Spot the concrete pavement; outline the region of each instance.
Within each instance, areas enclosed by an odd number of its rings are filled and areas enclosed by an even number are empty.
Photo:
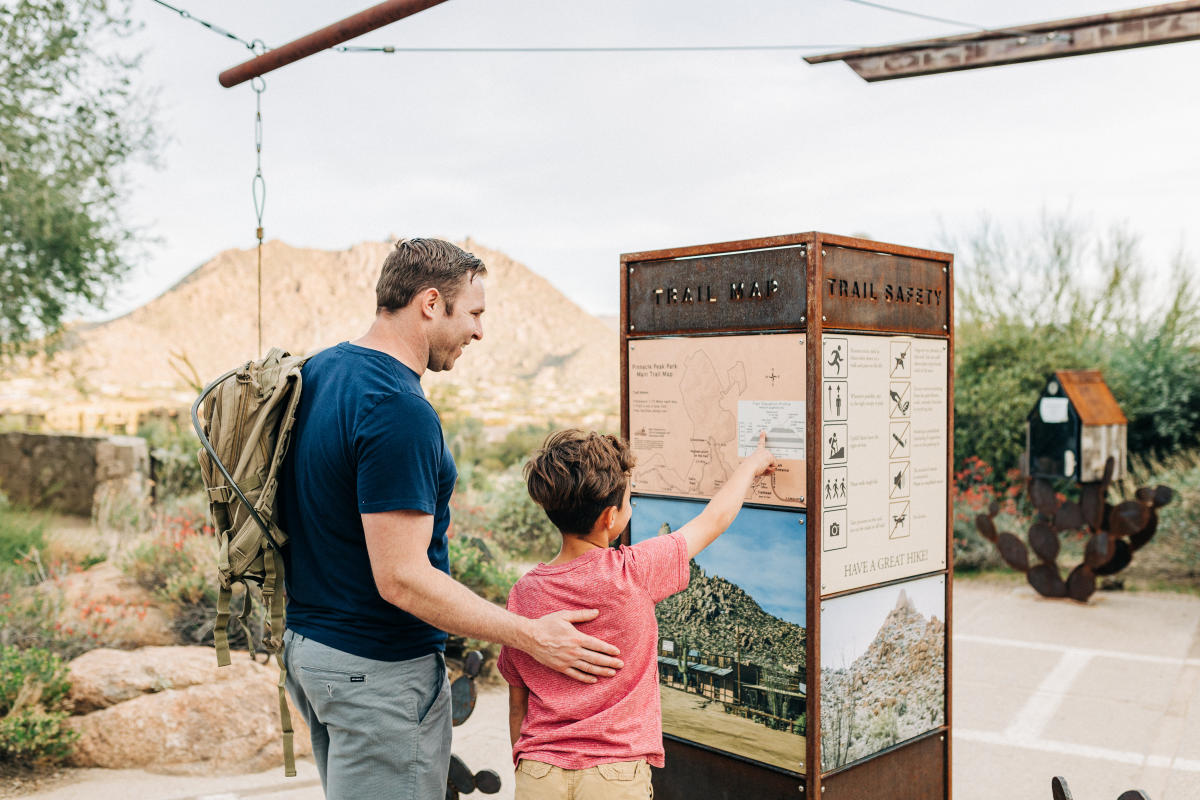
[[[1186,595],[1097,592],[1087,606],[1042,598],[1027,586],[999,587],[960,581],[954,591],[953,714],[953,795],[959,800],[1050,800],[1049,780],[1054,774],[1066,777],[1076,800],[1115,800],[1125,790],[1138,788],[1155,800],[1198,800],[1200,789],[1200,599]]]
[[[1077,800],[1115,800],[1126,789],[1141,788],[1154,800],[1200,800],[1200,598],[1174,594],[1097,593],[1088,605],[1042,599],[1026,586],[960,581],[955,584],[953,624],[953,795],[956,800],[1050,800],[1050,777],[1064,775]],[[284,779],[280,770],[234,777],[180,777],[153,775],[141,771],[77,770],[69,782],[27,797],[40,800],[320,800],[322,794],[312,763],[301,761],[297,778]],[[474,769],[496,768],[505,783],[497,799],[512,800],[512,784],[508,753],[506,692],[501,688],[483,689],[473,718],[455,730],[454,750]]]

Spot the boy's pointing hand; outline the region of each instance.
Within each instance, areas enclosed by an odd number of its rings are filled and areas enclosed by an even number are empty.
[[[774,471],[777,465],[772,454],[766,447],[767,436],[765,431],[760,431],[758,447],[748,458],[754,465],[754,475],[759,476],[767,474]]]
[[[618,648],[601,640],[578,631],[573,624],[594,619],[600,613],[595,609],[580,609],[555,612],[530,621],[532,641],[524,650],[540,663],[579,681],[587,683],[596,683],[598,677],[612,677],[623,665]]]

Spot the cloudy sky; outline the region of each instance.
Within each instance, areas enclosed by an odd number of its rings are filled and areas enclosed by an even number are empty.
[[[984,214],[1005,225],[1032,222],[1042,210],[1070,212],[1097,229],[1123,222],[1142,237],[1149,261],[1162,261],[1179,247],[1200,248],[1200,104],[1194,102],[1199,42],[874,84],[864,83],[843,64],[806,65],[801,54],[965,32],[971,28],[896,14],[847,0],[750,0],[738,4],[703,0],[452,0],[353,42],[414,47],[814,45],[813,50],[758,52],[491,54],[472,53],[320,54],[267,76],[263,102],[266,235],[292,244],[335,249],[394,235],[470,236],[527,264],[592,313],[617,312],[617,262],[621,252],[818,229],[940,249],[946,233],[969,232]],[[222,249],[253,246],[254,94],[248,85],[222,89],[216,74],[248,57],[248,50],[149,0],[135,0],[135,14],[146,25],[133,44],[147,51],[142,81],[158,91],[161,130],[169,139],[158,170],[137,169],[128,215],[156,240],[109,307],[109,315],[146,302]],[[328,0],[173,0],[172,4],[246,38],[278,46],[372,4]],[[1128,8],[1095,0],[895,0],[894,5],[987,28]]]
[[[935,617],[945,622],[945,576],[933,576],[843,596],[822,602],[821,621],[821,668],[839,669],[847,667],[868,648],[891,611],[895,608],[900,592],[904,592],[918,613],[927,619]]]

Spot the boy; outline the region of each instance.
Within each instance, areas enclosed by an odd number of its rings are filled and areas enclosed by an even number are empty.
[[[516,768],[516,800],[620,800],[652,797],[649,766],[663,767],[663,757],[657,657],[658,631],[653,605],[688,586],[690,559],[712,542],[732,523],[754,478],[775,468],[761,433],[757,450],[742,462],[699,515],[675,532],[628,547],[610,548],[631,520],[630,473],[635,460],[626,443],[616,437],[570,429],[552,433],[524,469],[528,491],[563,535],[558,557],[531,570],[514,585],[507,604],[510,611],[530,617],[566,608],[599,608],[599,616],[579,629],[618,646],[625,666],[616,676],[585,686],[542,666],[521,651],[504,647],[497,666],[510,685],[510,731]]]

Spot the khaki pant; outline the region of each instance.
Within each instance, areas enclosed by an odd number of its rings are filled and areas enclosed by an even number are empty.
[[[653,796],[650,766],[643,760],[608,763],[584,769],[572,770],[537,761],[521,759],[516,769],[515,800],[650,800]]]

